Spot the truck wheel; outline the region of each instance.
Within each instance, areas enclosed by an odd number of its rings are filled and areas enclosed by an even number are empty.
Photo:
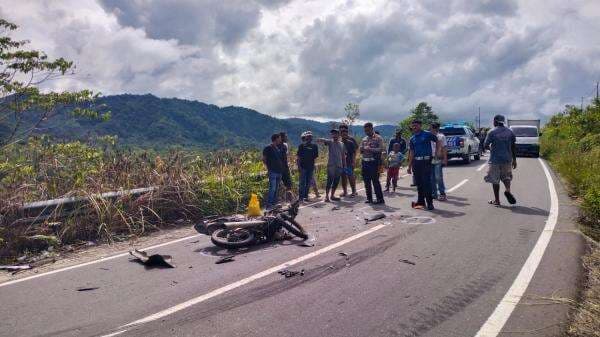
[[[467,153],[463,158],[463,163],[466,164],[470,164],[471,160],[471,148],[469,148]]]

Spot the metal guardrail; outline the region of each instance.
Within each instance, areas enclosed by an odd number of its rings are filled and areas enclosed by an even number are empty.
[[[26,203],[18,209],[16,214],[18,219],[14,224],[31,223],[35,223],[44,221],[50,218],[60,218],[78,211],[88,204],[91,199],[98,199],[113,200],[120,197],[129,196],[135,197],[143,194],[157,190],[157,186],[127,190],[114,191],[97,194],[93,194],[89,196],[78,196],[62,198]]]

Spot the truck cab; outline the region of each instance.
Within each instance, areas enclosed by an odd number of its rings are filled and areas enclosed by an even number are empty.
[[[508,127],[514,132],[516,139],[516,155],[521,156],[526,155],[530,155],[534,157],[539,157],[539,152],[540,120],[514,120],[508,119]]]
[[[468,125],[458,124],[445,124],[440,129],[440,133],[444,134],[446,138],[446,142],[448,159],[455,158],[461,158],[464,163],[470,163],[472,156],[475,160],[479,160],[481,156],[479,141],[474,132]]]

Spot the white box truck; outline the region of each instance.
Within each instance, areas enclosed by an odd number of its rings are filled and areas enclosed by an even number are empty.
[[[516,137],[516,143],[517,155],[531,155],[535,157],[539,157],[539,140],[541,123],[539,119],[524,120],[508,119],[507,126],[512,130]]]

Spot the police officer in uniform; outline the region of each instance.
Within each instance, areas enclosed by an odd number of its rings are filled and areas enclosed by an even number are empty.
[[[409,161],[407,173],[415,175],[414,176],[418,192],[418,200],[412,203],[412,208],[423,209],[426,207],[429,211],[434,209],[432,193],[432,183],[431,179],[432,167],[432,159],[439,157],[442,152],[442,145],[437,136],[428,131],[422,130],[422,122],[419,120],[413,120],[411,124],[411,129],[414,135],[410,138],[409,145]],[[436,144],[435,153],[432,148],[432,142]]]

